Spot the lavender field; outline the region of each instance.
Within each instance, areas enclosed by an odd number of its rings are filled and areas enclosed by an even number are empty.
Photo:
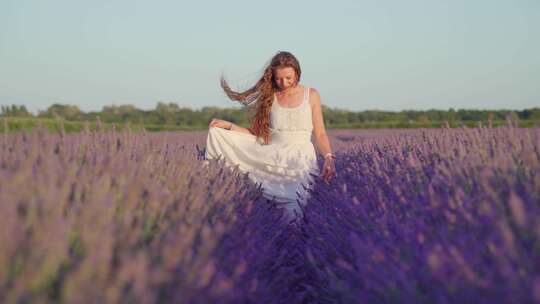
[[[263,198],[261,190],[240,172],[228,169],[222,161],[213,161],[206,167],[202,160],[207,132],[178,132],[84,131],[78,134],[52,133],[39,129],[26,133],[0,133],[0,303],[407,303],[540,303],[540,128],[520,129],[510,125],[496,128],[423,129],[413,130],[329,130],[329,137],[336,156],[337,178],[329,185],[318,179],[300,225],[287,223],[274,203]]]

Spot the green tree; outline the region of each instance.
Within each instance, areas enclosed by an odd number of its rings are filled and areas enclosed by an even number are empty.
[[[67,120],[83,120],[85,117],[84,113],[76,106],[72,105],[57,104],[53,104],[45,111],[41,111],[38,115],[38,117],[43,117],[52,118],[61,117]]]
[[[3,106],[2,104],[1,109],[0,116],[9,117],[32,117],[32,114],[28,112],[25,106],[23,105],[18,106],[20,105]]]

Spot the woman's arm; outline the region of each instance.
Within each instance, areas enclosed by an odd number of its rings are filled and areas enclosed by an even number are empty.
[[[325,130],[323,117],[320,96],[315,89],[310,89],[310,104],[312,108],[312,118],[314,131],[316,139],[317,148],[324,158],[324,162],[323,169],[321,175],[326,183],[329,183],[331,179],[337,176],[336,170],[334,162],[334,157],[330,145],[328,137]]]
[[[238,126],[231,122],[225,120],[214,118],[209,122],[209,127],[216,127],[234,131],[248,134],[253,135],[251,131],[249,129]]]
[[[316,89],[310,88],[310,103],[312,110],[312,116],[313,126],[315,137],[317,147],[320,154],[324,156],[328,153],[332,153],[332,151],[327,134],[325,129],[322,111],[321,102],[320,96]]]

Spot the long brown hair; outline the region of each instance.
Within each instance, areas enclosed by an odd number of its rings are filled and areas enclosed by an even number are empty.
[[[274,75],[276,68],[281,68],[290,67],[294,69],[297,77],[295,85],[299,82],[301,74],[301,69],[298,61],[294,55],[289,52],[281,51],[276,54],[265,68],[262,77],[250,88],[242,92],[233,91],[222,75],[220,83],[227,96],[232,100],[238,101],[249,109],[251,113],[250,121],[252,126],[248,129],[257,137],[262,138],[265,144],[269,143],[270,134],[269,125],[271,107],[273,100],[273,94],[279,89],[275,80]]]

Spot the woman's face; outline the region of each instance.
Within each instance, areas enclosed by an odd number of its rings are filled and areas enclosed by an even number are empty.
[[[275,69],[274,74],[274,79],[276,83],[280,90],[285,90],[294,86],[295,86],[297,80],[297,76],[295,70],[291,67],[282,67],[284,68],[279,68]]]

